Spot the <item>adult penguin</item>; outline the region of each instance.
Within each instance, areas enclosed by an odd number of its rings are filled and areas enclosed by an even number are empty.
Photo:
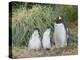
[[[42,40],[42,44],[43,48],[49,50],[51,47],[50,35],[51,29],[49,26],[44,33],[43,36]]]
[[[39,29],[37,28],[35,28],[33,32],[31,37],[30,38],[28,46],[28,49],[36,49],[37,50],[41,48],[41,40],[39,34]]]
[[[55,46],[56,48],[65,47],[68,45],[69,34],[69,30],[67,26],[62,19],[62,17],[61,16],[57,17],[57,19],[55,20],[54,27],[54,32],[53,36],[55,44]]]

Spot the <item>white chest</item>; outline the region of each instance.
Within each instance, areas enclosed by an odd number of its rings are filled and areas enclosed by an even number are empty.
[[[63,47],[67,44],[66,39],[66,32],[65,28],[63,24],[56,24],[54,25],[55,29],[54,27],[55,31],[54,29],[54,36],[53,34],[54,38],[54,39],[56,47]]]
[[[51,48],[50,37],[50,29],[48,29],[44,32],[42,41],[43,47],[43,48],[47,49],[45,48]]]

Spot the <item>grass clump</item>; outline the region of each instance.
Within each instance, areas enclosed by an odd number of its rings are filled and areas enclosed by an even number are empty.
[[[26,47],[28,44],[29,39],[31,35],[33,32],[34,28],[38,28],[40,31],[39,33],[41,38],[43,36],[43,32],[48,28],[46,27],[50,27],[52,30],[53,33],[54,29],[54,21],[56,17],[60,15],[61,16],[62,16],[64,21],[68,24],[70,31],[71,35],[70,39],[72,44],[73,43],[76,43],[77,41],[77,30],[76,26],[77,28],[77,23],[75,25],[75,22],[77,22],[77,10],[77,6],[68,5],[64,5],[48,4],[30,3],[25,3],[23,2],[21,3],[15,2],[10,3],[12,4],[12,11],[9,12],[12,13],[12,19],[10,16],[10,22],[11,20],[13,21],[9,23],[13,23],[12,24],[10,28],[12,28],[12,42],[13,46],[24,47]]]

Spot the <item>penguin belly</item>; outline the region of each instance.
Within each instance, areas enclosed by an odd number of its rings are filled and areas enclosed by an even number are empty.
[[[50,31],[46,31],[46,33],[45,31],[43,35],[42,44],[44,49],[51,48],[50,37]]]
[[[37,39],[33,39],[29,41],[29,49],[40,49],[41,45],[40,40],[36,38]]]
[[[49,36],[45,36],[42,41],[43,45],[43,47],[44,49],[51,48],[50,40]]]
[[[63,47],[67,46],[66,36],[66,32],[65,28],[63,24],[56,24],[54,34],[55,46],[56,48]]]
[[[41,42],[38,34],[34,35],[33,33],[33,35],[30,39],[29,42],[28,49],[36,49],[37,50],[41,48]]]

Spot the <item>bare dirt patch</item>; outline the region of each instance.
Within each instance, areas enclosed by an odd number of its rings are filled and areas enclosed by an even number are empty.
[[[41,57],[54,56],[59,56],[72,55],[77,55],[78,54],[77,45],[70,45],[70,46],[63,48],[52,48],[49,50],[43,50],[45,49],[37,50],[29,50],[26,48],[13,48],[12,50],[13,56],[11,57],[16,58],[28,58],[37,57]]]

